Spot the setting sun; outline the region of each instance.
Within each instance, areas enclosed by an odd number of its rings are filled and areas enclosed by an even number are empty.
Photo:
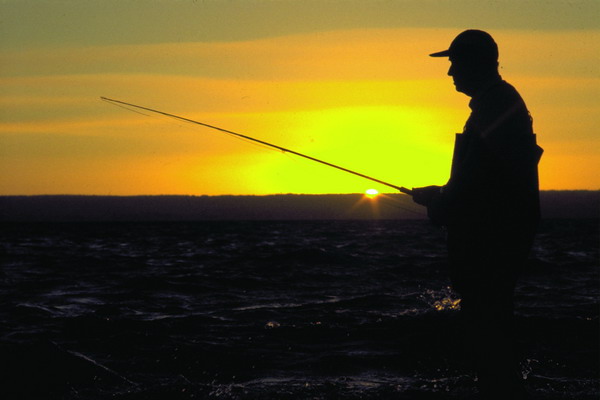
[[[365,191],[365,196],[372,199],[373,198],[374,198],[380,193],[375,189],[369,189]]]

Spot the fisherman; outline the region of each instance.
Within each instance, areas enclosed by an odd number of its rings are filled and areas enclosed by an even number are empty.
[[[466,30],[458,35],[447,50],[431,54],[432,57],[448,57],[451,64],[448,73],[453,79],[456,90],[469,96],[471,112],[462,133],[456,135],[450,178],[445,186],[431,186],[413,189],[413,198],[416,203],[426,206],[430,220],[446,227],[451,281],[453,288],[461,297],[461,318],[463,322],[466,349],[472,358],[477,375],[480,394],[485,399],[524,399],[526,396],[514,348],[513,294],[517,278],[525,264],[539,220],[539,191],[537,165],[543,150],[537,146],[530,115],[522,98],[513,86],[503,80],[498,71],[498,48],[493,38],[486,32],[479,30]]]

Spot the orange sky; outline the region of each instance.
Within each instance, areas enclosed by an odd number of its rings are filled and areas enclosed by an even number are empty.
[[[394,2],[341,0],[328,2],[282,0],[260,1],[173,1],[167,10],[161,1],[101,2],[33,2],[16,0],[0,3],[0,9],[7,17],[0,38],[0,194],[210,194],[333,193],[361,192],[370,187],[389,192],[389,188],[289,155],[255,146],[211,130],[161,117],[138,115],[98,100],[101,95],[177,114],[272,142],[402,186],[443,184],[448,177],[454,132],[460,132],[469,112],[467,97],[455,91],[447,72],[448,60],[427,57],[430,52],[445,49],[456,34],[469,27],[489,30],[500,46],[501,75],[520,90],[534,118],[534,127],[545,153],[540,165],[541,189],[600,189],[599,78],[600,31],[597,20],[589,17],[600,10],[595,1],[553,2],[529,2],[519,9],[516,2],[507,1],[501,11],[470,1],[457,1],[455,9],[447,10],[447,2]],[[455,13],[457,22],[447,23],[449,13]]]

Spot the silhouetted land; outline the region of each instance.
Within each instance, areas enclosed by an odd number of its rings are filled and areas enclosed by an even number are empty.
[[[89,196],[67,195],[13,196],[0,196],[0,221],[141,221],[214,220],[328,220],[351,219],[426,219],[424,208],[413,203],[410,197],[402,194],[389,194],[370,201],[361,194],[300,195],[293,194],[261,196],[180,196],[176,195],[154,196]],[[541,193],[542,213],[544,218],[598,218],[600,214],[600,191],[545,191]]]

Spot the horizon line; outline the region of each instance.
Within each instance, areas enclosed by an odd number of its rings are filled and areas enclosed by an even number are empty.
[[[173,193],[155,194],[92,194],[70,193],[63,193],[17,194],[0,194],[0,197],[23,197],[46,196],[78,196],[101,197],[146,197],[175,196],[206,197],[235,196],[243,197],[244,196],[252,196],[256,197],[265,196],[275,196],[288,195],[309,196],[332,195],[365,195],[365,192],[339,193],[303,193],[284,192],[280,193],[256,194],[177,194]],[[545,189],[539,191],[541,192],[600,192],[600,188],[596,189]],[[400,192],[379,192],[380,195],[399,195],[410,196]]]

